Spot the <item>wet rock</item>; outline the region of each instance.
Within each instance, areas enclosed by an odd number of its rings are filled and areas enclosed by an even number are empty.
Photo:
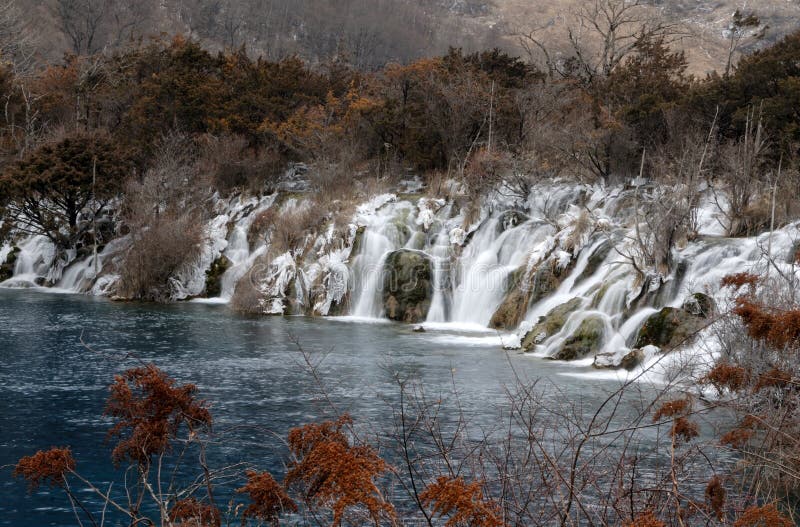
[[[510,210],[502,213],[499,222],[499,228],[501,232],[511,229],[528,221],[529,217],[521,212],[514,210]]]
[[[17,258],[21,250],[15,245],[8,254],[4,262],[0,266],[0,282],[7,280],[13,277],[15,267]]]
[[[392,320],[414,323],[424,320],[430,307],[433,290],[431,279],[432,275],[432,263],[430,258],[423,253],[405,249],[392,252],[386,258],[384,267],[383,300],[384,309],[387,317]]]
[[[351,255],[357,255],[360,253],[363,243],[363,239],[366,228],[365,226],[359,226],[356,230],[354,239],[351,251]]]
[[[559,332],[563,327],[569,315],[580,307],[582,302],[579,298],[574,298],[550,310],[545,316],[541,317],[536,325],[523,336],[521,346],[525,351],[530,351],[535,345],[540,343]]]
[[[524,265],[509,274],[505,281],[504,287],[506,294],[502,302],[493,315],[489,324],[491,328],[509,330],[518,326],[527,311],[528,306],[530,302],[530,289],[522,286],[525,280],[527,269]]]
[[[621,368],[630,371],[642,364],[645,358],[645,352],[641,349],[634,349],[623,355],[612,353],[603,353],[596,355],[593,365],[595,369],[617,369]]]
[[[703,293],[694,293],[685,300],[682,306],[682,309],[691,314],[703,318],[711,318],[716,312],[716,303],[710,296]]]
[[[230,268],[231,264],[230,260],[226,256],[221,256],[214,260],[206,272],[205,295],[207,297],[218,297],[221,293],[221,279],[225,272]]]
[[[578,328],[562,345],[558,352],[552,358],[556,360],[576,360],[597,352],[602,347],[605,330],[603,320],[598,317],[590,316],[583,321]]]
[[[701,328],[707,323],[705,319],[695,315],[683,309],[667,307],[650,316],[645,322],[639,331],[636,342],[635,347],[640,348],[649,345],[657,346],[665,351],[670,351],[681,345],[688,343]]]
[[[416,333],[422,333],[426,332],[425,328],[421,325],[418,325],[414,327],[412,331]]]
[[[606,259],[612,250],[612,245],[610,241],[606,241],[596,248],[589,258],[586,267],[576,279],[575,283],[578,283],[583,280],[592,276],[596,272]]]
[[[572,270],[574,261],[564,267],[559,267],[557,260],[551,257],[530,273],[524,264],[511,274],[506,283],[506,295],[490,321],[490,327],[497,329],[512,329],[518,326],[531,305],[545,298],[557,289],[563,280]]]

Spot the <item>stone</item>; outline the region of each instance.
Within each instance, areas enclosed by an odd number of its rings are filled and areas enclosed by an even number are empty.
[[[525,351],[530,351],[535,345],[540,343],[559,332],[565,324],[569,315],[580,307],[582,303],[580,298],[575,298],[552,309],[544,316],[540,318],[536,325],[523,336],[521,346]]]
[[[694,293],[687,298],[682,305],[682,309],[693,315],[703,318],[711,318],[716,312],[716,303],[709,295],[702,293]]]
[[[670,351],[692,340],[696,333],[705,326],[706,320],[683,309],[667,307],[648,317],[640,329],[636,340],[635,347],[640,348],[650,345],[656,346],[665,351]]]
[[[206,272],[205,293],[205,297],[218,297],[221,293],[221,279],[225,272],[230,268],[231,264],[230,260],[223,255],[214,260],[209,268]]]
[[[14,246],[8,254],[6,258],[5,262],[0,263],[0,282],[7,280],[13,277],[15,267],[17,258],[20,250],[17,246]]]
[[[384,275],[382,299],[386,316],[392,320],[413,323],[418,323],[426,318],[431,302],[433,290],[432,283],[432,263],[430,257],[421,252],[405,249],[391,252],[386,258],[383,271]]]
[[[617,369],[621,368],[630,371],[642,364],[645,358],[645,352],[641,349],[633,349],[623,355],[612,353],[602,353],[595,356],[593,367],[597,369]]]
[[[605,331],[604,323],[601,318],[595,316],[591,316],[584,319],[576,331],[569,337],[565,341],[557,353],[552,358],[556,360],[576,360],[587,356],[598,351],[602,345]]]
[[[412,330],[413,332],[418,333],[422,333],[426,332],[425,328],[421,325],[416,325]]]

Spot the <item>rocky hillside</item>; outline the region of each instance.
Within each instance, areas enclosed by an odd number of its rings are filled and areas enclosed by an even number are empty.
[[[275,59],[297,54],[311,61],[323,61],[342,53],[360,68],[379,68],[388,61],[408,61],[418,57],[442,54],[450,45],[471,50],[499,46],[519,54],[525,54],[517,35],[536,30],[545,44],[563,56],[569,53],[568,29],[581,26],[574,14],[595,4],[584,0],[344,0],[333,3],[326,0],[237,0],[230,2],[211,0],[146,0],[134,3],[117,0],[45,0],[16,0],[17,9],[26,21],[29,35],[36,35],[39,53],[48,60],[59,59],[64,52],[91,53],[123,44],[129,40],[159,34],[184,33],[199,39],[207,46],[227,49],[245,46],[253,53]],[[772,42],[791,31],[800,15],[800,3],[796,0],[762,0],[755,4],[740,0],[720,0],[713,2],[697,0],[641,0],[645,7],[636,15],[651,20],[659,16],[670,24],[678,24],[685,36],[676,44],[688,51],[694,74],[723,69],[727,58],[730,37],[726,30],[736,9],[754,10],[769,28],[760,42],[743,41],[743,50]]]

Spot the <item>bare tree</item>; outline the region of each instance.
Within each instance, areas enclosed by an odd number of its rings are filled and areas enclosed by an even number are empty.
[[[765,25],[762,26],[760,19],[754,13],[744,14],[738,8],[734,13],[730,24],[727,30],[729,44],[725,72],[725,77],[729,77],[733,64],[733,58],[744,46],[752,44],[764,38],[769,26]]]
[[[666,22],[647,9],[644,0],[594,0],[574,13],[576,25],[568,27],[568,35],[578,70],[590,83],[597,77],[606,78],[635,49],[637,42],[645,40],[662,40],[668,44],[685,33],[678,24]]]

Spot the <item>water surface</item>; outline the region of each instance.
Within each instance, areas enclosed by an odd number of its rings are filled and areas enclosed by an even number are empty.
[[[217,430],[229,429],[226,441],[212,450],[212,463],[228,463],[246,459],[262,468],[280,470],[279,451],[271,432],[284,437],[289,428],[330,415],[329,408],[303,362],[297,343],[316,361],[322,361],[319,369],[332,402],[340,409],[378,428],[391,425],[390,405],[397,400],[399,392],[393,376],[413,377],[423,383],[428,394],[449,393],[454,383],[470,420],[489,426],[506,403],[505,387],[514,383],[515,375],[552,382],[562,390],[559,396],[589,403],[587,409],[619,385],[617,380],[579,380],[561,373],[590,372],[591,367],[578,367],[502,351],[498,334],[442,330],[414,333],[408,325],[300,317],[246,318],[235,315],[224,306],[187,303],[165,306],[149,304],[117,303],[86,296],[50,294],[37,291],[0,289],[0,465],[5,466],[0,473],[0,525],[29,526],[76,524],[62,492],[42,488],[28,496],[24,482],[12,479],[9,466],[22,456],[50,446],[71,446],[81,473],[98,483],[120,479],[109,462],[110,445],[104,440],[109,424],[102,416],[108,386],[114,374],[137,364],[127,354],[156,364],[180,381],[197,383],[201,395],[211,403]]]

